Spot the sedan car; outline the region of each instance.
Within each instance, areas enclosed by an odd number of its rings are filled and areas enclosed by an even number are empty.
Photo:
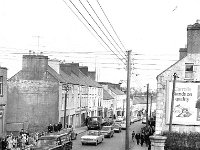
[[[86,135],[85,135],[81,137],[81,141],[82,145],[91,143],[97,145],[99,144],[97,143],[101,143],[104,139],[104,135],[102,135],[100,131],[96,130],[88,130]]]
[[[119,124],[115,124],[113,130],[115,131],[113,132],[117,132],[120,133],[121,131],[121,125]]]
[[[102,135],[104,135],[104,137],[109,137],[109,138],[113,137],[114,133],[113,126],[103,126],[100,132],[101,132]]]
[[[122,121],[121,125],[121,129],[126,129],[126,121]]]

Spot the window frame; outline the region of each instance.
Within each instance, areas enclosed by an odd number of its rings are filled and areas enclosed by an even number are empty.
[[[194,63],[185,63],[185,79],[194,79]]]

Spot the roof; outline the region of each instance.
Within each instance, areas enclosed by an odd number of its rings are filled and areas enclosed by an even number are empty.
[[[79,82],[71,76],[65,73],[64,71],[60,70],[60,74],[64,79],[67,83],[74,84],[79,84]]]
[[[103,91],[103,100],[109,100],[114,99],[104,88]]]
[[[60,82],[65,82],[64,78],[60,75],[52,68],[49,66],[48,65],[47,70],[52,76],[53,76]]]
[[[125,95],[125,93],[120,90],[116,88],[115,89],[111,87],[108,88],[117,95]]]

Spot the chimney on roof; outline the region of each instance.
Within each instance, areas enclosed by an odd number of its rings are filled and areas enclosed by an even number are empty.
[[[180,48],[179,51],[179,60],[180,60],[187,56],[187,48]]]
[[[89,71],[88,74],[88,76],[94,80],[95,82],[96,80],[96,72],[94,71]]]
[[[23,55],[22,66],[22,71],[24,71],[26,73],[25,78],[28,80],[41,80],[44,76],[44,74],[47,70],[48,62],[48,56],[38,55]]]
[[[199,25],[198,20],[196,23],[192,25],[188,25],[187,30],[187,53],[189,54],[193,54],[200,53],[200,23]]]
[[[80,66],[79,68],[81,72],[87,76],[88,76],[88,67],[86,66]]]
[[[60,69],[64,71],[65,73],[70,74],[71,74],[72,71],[75,75],[79,76],[79,63],[62,63],[64,64],[60,64]]]

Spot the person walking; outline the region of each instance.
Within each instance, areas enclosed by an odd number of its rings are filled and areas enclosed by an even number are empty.
[[[132,133],[132,140],[134,143],[135,134],[134,130]]]
[[[140,143],[140,133],[137,133],[135,136],[137,143],[138,146]]]
[[[144,133],[142,132],[140,137],[141,145],[142,146],[143,146],[144,140]]]

